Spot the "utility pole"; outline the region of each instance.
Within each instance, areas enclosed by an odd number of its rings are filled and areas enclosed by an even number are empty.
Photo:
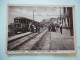
[[[73,28],[73,12],[72,7],[68,7],[70,19],[70,36],[73,36],[74,35]]]
[[[35,10],[33,10],[33,21],[34,19],[34,14]]]
[[[61,6],[60,8],[60,23],[61,21]]]

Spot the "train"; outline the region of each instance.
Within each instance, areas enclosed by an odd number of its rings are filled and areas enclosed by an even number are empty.
[[[42,24],[41,23],[27,18],[23,17],[15,17],[14,19],[14,23],[13,23],[9,25],[8,26],[8,30],[12,31],[16,34],[20,33],[29,32],[39,32],[39,31],[42,26]],[[35,31],[34,30],[35,27]],[[34,27],[33,28],[33,26],[34,26]],[[12,27],[14,28],[11,28]],[[10,32],[9,31],[9,33],[10,33]]]

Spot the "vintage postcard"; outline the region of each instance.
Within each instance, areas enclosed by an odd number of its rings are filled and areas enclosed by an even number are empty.
[[[75,31],[75,13],[74,15],[75,11],[74,13],[75,6],[58,6],[48,5],[50,6],[44,5],[8,5],[8,11],[7,16],[8,14],[7,21],[7,53],[10,54],[75,54],[76,52],[76,48]]]

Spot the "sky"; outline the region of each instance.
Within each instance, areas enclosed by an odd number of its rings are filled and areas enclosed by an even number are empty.
[[[28,18],[33,20],[33,12],[34,14],[34,20],[40,22],[44,19],[50,20],[48,19],[52,18],[56,18],[60,17],[60,7],[54,7],[50,6],[52,7],[48,6],[9,6],[8,9],[8,24],[13,23],[14,22],[14,18],[17,17],[23,17]],[[61,7],[61,14],[63,14],[63,9]]]

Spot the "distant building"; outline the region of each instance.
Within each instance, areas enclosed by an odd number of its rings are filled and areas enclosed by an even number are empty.
[[[50,18],[50,22],[53,24],[57,24],[58,23],[57,18]]]

